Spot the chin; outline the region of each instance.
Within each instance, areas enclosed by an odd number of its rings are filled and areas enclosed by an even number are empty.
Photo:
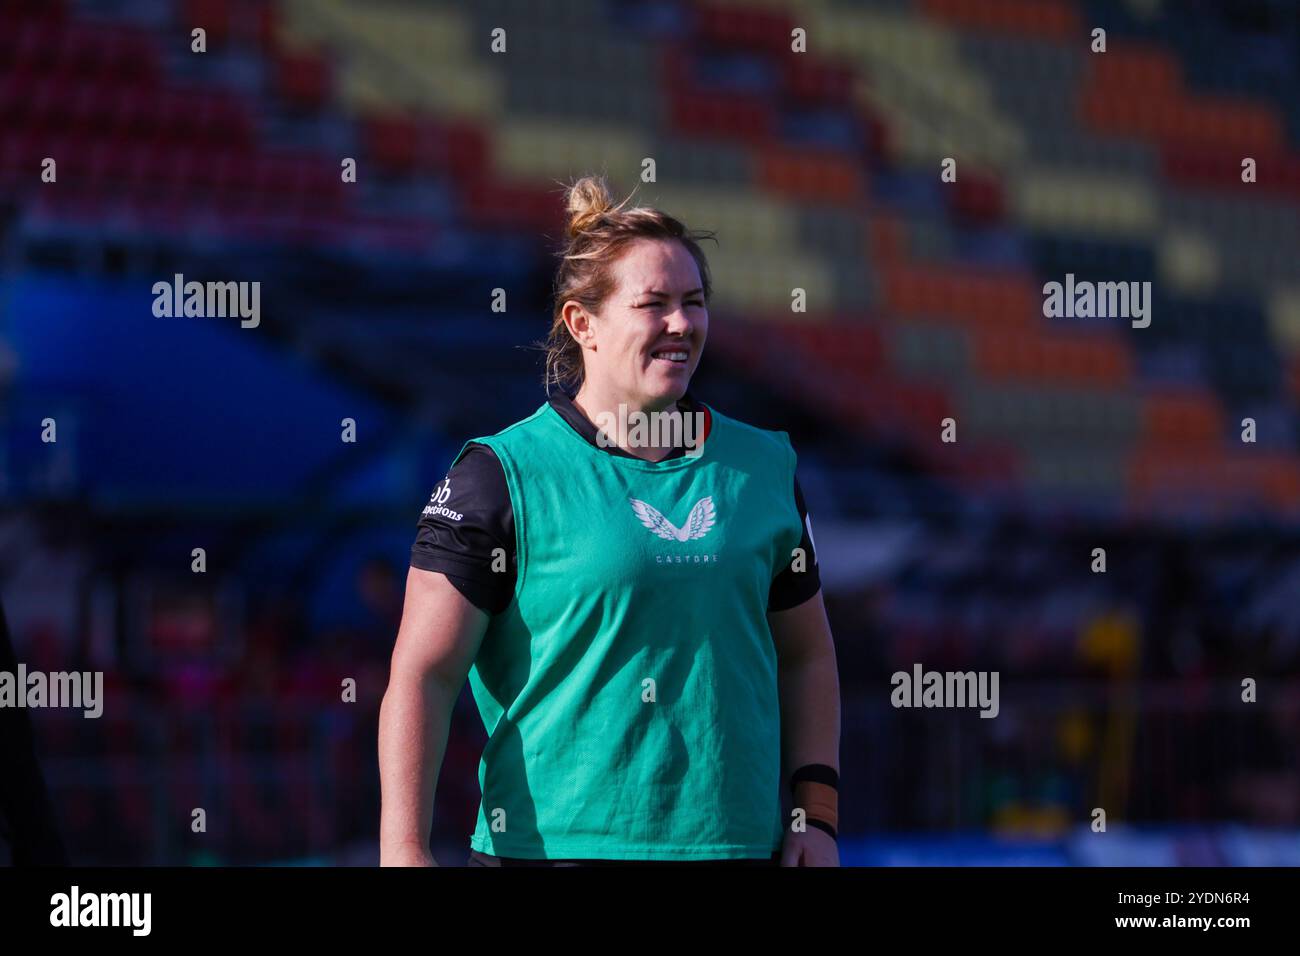
[[[689,385],[689,377],[682,375],[679,381],[661,381],[648,384],[645,392],[648,403],[668,407],[674,405],[685,395]]]

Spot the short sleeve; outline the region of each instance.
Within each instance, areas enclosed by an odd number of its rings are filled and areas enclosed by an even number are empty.
[[[490,614],[501,613],[514,597],[517,561],[513,511],[503,468],[495,453],[485,445],[470,442],[432,493],[419,518],[410,561],[413,567],[443,573],[471,603]]]
[[[789,565],[774,578],[769,593],[768,611],[783,611],[798,606],[817,594],[821,587],[819,572],[811,528],[811,521],[797,476],[793,484],[794,501],[802,523],[802,535],[799,547],[804,558],[800,560],[798,555],[792,555]]]

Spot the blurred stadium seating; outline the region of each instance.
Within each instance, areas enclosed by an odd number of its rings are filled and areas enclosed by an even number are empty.
[[[371,862],[377,822],[376,721],[418,511],[463,440],[520,418],[542,401],[536,342],[545,332],[562,181],[595,170],[627,193],[651,156],[658,176],[636,195],[717,234],[710,346],[695,391],[728,413],[792,433],[814,521],[844,688],[843,826],[845,863],[1300,863],[1300,464],[1296,430],[1300,380],[1300,8],[1287,0],[1208,0],[1192,9],[1160,0],[474,0],[0,0],[0,588],[21,655],[48,670],[97,667],[109,675],[104,719],[40,713],[40,749],[74,857],[83,863]],[[893,710],[888,675],[922,660],[928,668],[1001,670],[1002,715]],[[452,863],[463,857],[476,803],[481,726],[463,697],[439,789],[435,839]],[[174,276],[262,282],[262,324],[154,318],[150,288]],[[1041,285],[1069,272],[1082,279],[1153,282],[1152,323],[1043,317]],[[1103,843],[1086,829],[1092,807],[1106,806],[1114,829]],[[1260,703],[1240,704],[1241,678],[1259,680]],[[208,808],[209,833],[190,833],[190,808]],[[342,678],[358,680],[357,704],[338,703]],[[806,29],[810,53],[790,53],[793,28]],[[940,443],[940,420],[952,416],[960,441]],[[189,573],[194,547],[206,548],[207,574]],[[43,158],[57,158],[57,183],[40,181]],[[45,417],[58,421],[57,444],[39,440]],[[356,420],[357,443],[339,442],[342,419]],[[957,158],[957,182],[939,180],[944,157]],[[1091,573],[1094,547],[1107,549],[1107,573]],[[1257,161],[1258,181],[1242,183],[1242,158]],[[1092,54],[1089,33],[1101,26],[1109,48]],[[807,312],[790,311],[792,288],[806,291]],[[1257,421],[1257,442],[1241,442],[1243,418]],[[490,52],[496,27],[506,29],[507,53]]]

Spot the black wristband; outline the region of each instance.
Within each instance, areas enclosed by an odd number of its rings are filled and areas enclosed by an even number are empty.
[[[805,781],[827,784],[838,791],[838,773],[834,768],[828,765],[815,763],[805,765],[795,770],[790,779],[790,791],[793,796],[797,783]]]
[[[812,827],[822,830],[830,835],[833,840],[837,841],[837,833],[835,827],[823,820],[810,818],[806,820],[806,825]]]

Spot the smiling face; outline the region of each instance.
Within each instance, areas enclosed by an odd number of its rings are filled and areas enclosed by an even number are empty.
[[[575,301],[564,304],[564,317],[572,335],[582,345],[585,371],[582,392],[595,398],[598,405],[609,408],[620,403],[643,410],[662,410],[673,406],[685,393],[700,359],[708,329],[708,315],[699,270],[693,257],[680,242],[643,239],[632,242],[611,268],[617,286],[594,318]]]

